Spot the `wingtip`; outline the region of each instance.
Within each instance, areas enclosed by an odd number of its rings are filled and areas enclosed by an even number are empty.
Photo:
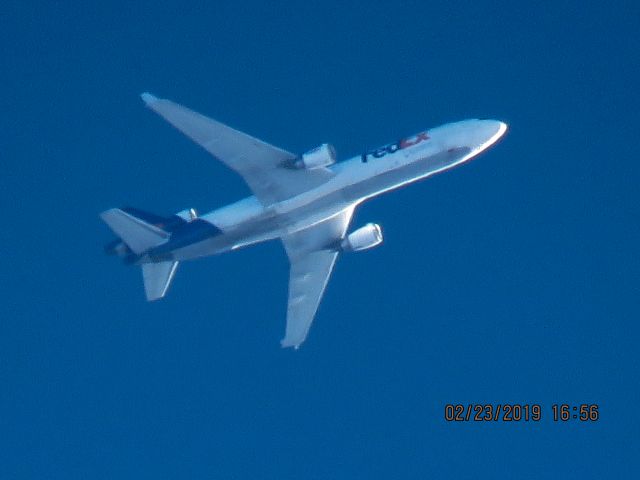
[[[111,208],[99,213],[99,217],[104,221],[105,221],[118,209],[114,208]]]
[[[284,339],[280,342],[282,348],[293,348],[294,350],[298,350],[300,346],[300,343],[296,344],[289,342]]]
[[[143,92],[140,96],[143,101],[147,104],[154,102],[154,101],[158,100],[158,98],[152,94],[148,92]]]

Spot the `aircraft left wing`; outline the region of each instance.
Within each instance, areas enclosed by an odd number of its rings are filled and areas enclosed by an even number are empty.
[[[317,187],[334,176],[333,172],[326,168],[316,168],[311,170],[288,168],[284,165],[295,159],[296,155],[259,140],[166,99],[160,99],[147,92],[141,95],[146,105],[233,170],[240,174],[261,203],[265,206],[282,201]]]
[[[355,206],[351,206],[338,214],[310,227],[281,238],[290,261],[289,298],[287,316],[286,333],[280,344],[284,347],[293,347],[298,348],[305,340],[321,300],[339,252],[338,245],[345,235],[352,217]]]

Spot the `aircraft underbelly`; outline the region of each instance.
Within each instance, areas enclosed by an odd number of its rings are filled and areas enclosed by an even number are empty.
[[[246,221],[236,225],[228,225],[223,234],[201,240],[173,251],[171,256],[176,260],[184,260],[213,255],[274,239],[305,229],[335,215],[351,205],[359,203],[373,196],[428,176],[453,166],[466,158],[471,151],[467,146],[440,152],[399,166],[394,166],[376,175],[333,189],[320,192],[307,202],[301,202],[293,208],[290,204],[278,214],[278,205],[266,210]]]
[[[172,258],[176,260],[188,260],[222,253],[258,243],[279,237],[279,229],[267,228],[257,226],[254,228],[245,228],[239,231],[227,233],[201,240],[179,249],[172,251]]]
[[[279,238],[309,227],[337,214],[348,206],[341,195],[336,194],[324,198],[317,202],[303,206],[296,210],[285,214],[268,216],[239,225],[219,235],[203,239],[173,251],[172,258],[181,261],[219,254],[224,252],[241,248],[258,243]]]
[[[467,146],[444,151],[395,167],[390,168],[383,172],[347,186],[343,190],[344,197],[350,201],[362,201],[382,193],[429,176],[452,167],[467,157],[471,151]]]

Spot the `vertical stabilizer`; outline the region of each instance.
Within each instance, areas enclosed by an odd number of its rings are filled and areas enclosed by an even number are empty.
[[[178,261],[165,261],[157,263],[147,263],[142,265],[143,278],[146,296],[148,301],[153,301],[164,297],[171,283],[178,265]]]

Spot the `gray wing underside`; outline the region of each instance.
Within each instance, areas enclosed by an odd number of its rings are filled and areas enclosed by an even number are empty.
[[[333,173],[325,168],[309,170],[287,168],[282,165],[294,159],[296,155],[264,142],[166,99],[160,99],[148,93],[143,93],[142,98],[148,107],[157,113],[175,127],[233,170],[240,174],[261,203],[266,206],[292,197],[317,187],[333,177]]]
[[[159,299],[164,297],[171,283],[176,271],[178,265],[178,261],[167,261],[156,263],[147,263],[142,265],[143,279],[147,300],[151,301]]]
[[[316,313],[337,258],[339,253],[336,247],[345,235],[352,217],[355,206],[351,206],[338,214],[311,227],[283,237],[282,241],[290,261],[289,295],[285,336],[281,342],[282,347],[293,347],[298,348],[305,340]]]

